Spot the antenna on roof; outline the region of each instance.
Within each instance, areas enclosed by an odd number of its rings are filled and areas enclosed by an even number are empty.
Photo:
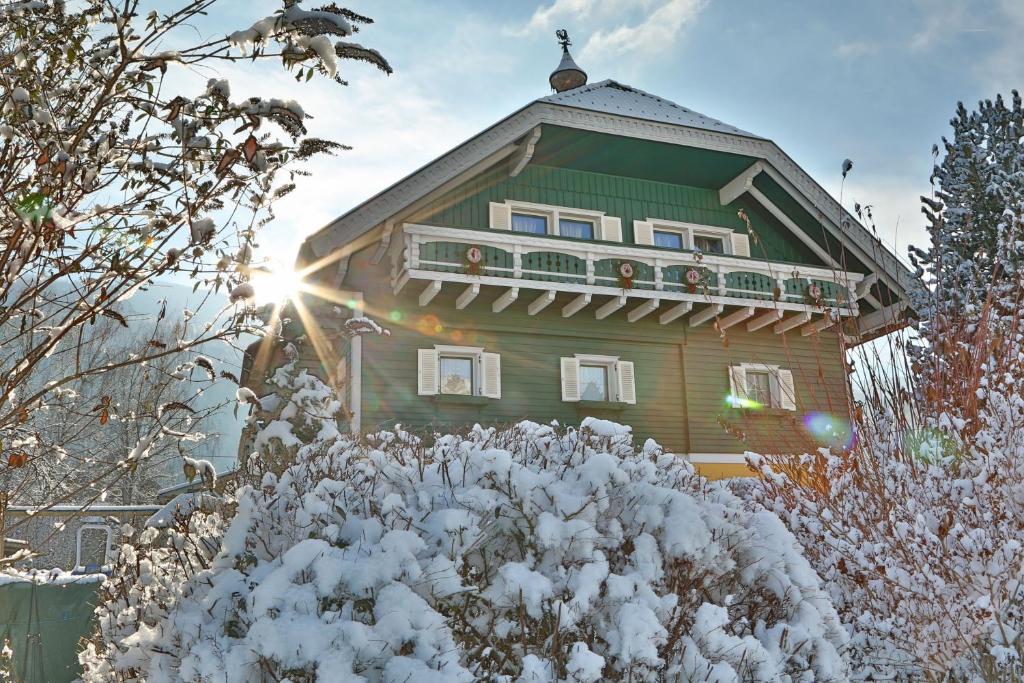
[[[552,88],[558,93],[571,89],[581,87],[587,83],[587,75],[574,61],[568,49],[571,44],[568,33],[565,29],[558,29],[555,33],[563,52],[561,61],[556,69],[550,74],[549,81]]]

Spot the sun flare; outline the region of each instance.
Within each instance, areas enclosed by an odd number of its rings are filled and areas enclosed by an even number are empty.
[[[251,277],[257,302],[262,303],[282,303],[286,300],[292,299],[304,289],[305,285],[302,274],[290,267],[277,264],[273,264],[265,269],[254,270]]]

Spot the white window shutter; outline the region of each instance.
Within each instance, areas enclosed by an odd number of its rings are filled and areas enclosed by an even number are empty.
[[[653,222],[645,221],[633,220],[634,243],[638,245],[654,245],[654,235]]]
[[[601,232],[600,239],[607,241],[622,242],[621,218],[612,216],[601,216]]]
[[[633,362],[623,361],[617,362],[618,396],[618,400],[623,403],[632,404],[636,403],[635,375]]]
[[[797,408],[795,400],[795,387],[793,373],[789,370],[780,369],[778,372],[780,399],[780,407],[786,410],[795,411]]]
[[[497,399],[501,399],[501,374],[500,355],[495,353],[482,353],[482,393],[485,397]]]
[[[500,230],[511,230],[511,207],[507,204],[503,203],[489,202],[489,220],[491,229]]]
[[[573,357],[561,357],[561,392],[563,401],[580,401],[579,362],[577,358]]]
[[[746,399],[747,395],[746,386],[746,374],[745,369],[741,366],[732,366],[729,368],[730,390],[730,395],[736,399]]]
[[[440,374],[439,365],[439,355],[437,349],[418,349],[418,395],[436,395],[439,391]]]
[[[749,239],[748,234],[733,232],[731,236],[732,255],[744,257],[750,257],[750,252]]]

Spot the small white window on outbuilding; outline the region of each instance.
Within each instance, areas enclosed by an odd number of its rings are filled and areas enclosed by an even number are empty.
[[[577,354],[572,357],[564,357],[560,358],[562,400],[568,402],[591,401],[620,402],[630,404],[636,404],[635,371],[633,363],[611,356]]]
[[[497,399],[501,398],[501,366],[499,354],[485,352],[483,348],[439,345],[429,349],[418,349],[418,395],[454,395],[477,396]]]
[[[792,371],[774,365],[746,363],[729,367],[730,393],[728,402],[734,407],[745,408],[754,408],[763,407],[796,411],[796,407],[794,378]]]

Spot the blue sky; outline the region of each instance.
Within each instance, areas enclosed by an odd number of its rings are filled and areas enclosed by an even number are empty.
[[[217,67],[233,81],[233,98],[254,94],[295,97],[314,117],[310,132],[353,145],[355,150],[313,166],[316,174],[278,209],[279,220],[265,232],[261,251],[289,261],[304,236],[371,195],[533,99],[548,94],[547,76],[560,58],[553,31],[563,26],[571,32],[574,56],[594,81],[612,77],[773,140],[838,197],[841,160],[851,158],[856,165],[843,190],[844,204],[873,204],[881,236],[905,255],[906,244],[923,240],[917,196],[928,191],[932,144],[940,141],[958,99],[969,104],[1019,86],[1024,68],[1024,1],[911,0],[834,3],[672,0],[549,0],[541,3],[390,0],[386,3],[350,2],[346,5],[377,20],[358,35],[358,42],[381,49],[396,69],[391,78],[360,64],[345,65],[341,75],[352,83],[347,89],[321,80],[300,85],[276,67]],[[275,2],[230,0],[202,31],[216,33],[242,27],[279,6]]]

